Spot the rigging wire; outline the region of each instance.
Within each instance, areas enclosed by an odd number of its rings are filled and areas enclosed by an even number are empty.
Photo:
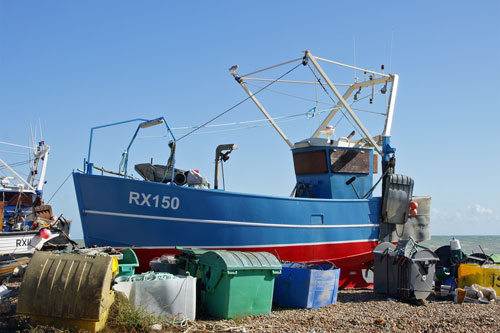
[[[15,144],[10,143],[1,141],[0,144],[16,147],[30,149],[30,150],[34,150],[34,148],[27,146],[26,146]]]
[[[266,119],[258,119],[256,120],[241,121],[239,122],[225,123],[209,125],[204,126],[207,128],[212,127],[221,127],[225,126],[242,125],[252,123],[264,122],[268,122],[268,120]],[[296,114],[292,115],[273,118],[276,122],[276,120],[280,121],[284,119],[299,117],[305,116],[304,115],[304,113],[299,113],[301,114]],[[186,126],[184,127],[172,128],[172,131],[185,130],[196,128],[196,126]],[[166,136],[161,136],[164,137]]]
[[[352,108],[350,109],[358,111],[368,113],[385,116],[387,115],[386,113],[371,111],[372,110],[367,110],[356,108]],[[357,99],[359,100],[357,100],[352,102],[350,105],[351,106],[356,103],[360,101],[368,98],[371,97],[371,94],[369,94],[363,97]],[[377,94],[379,93],[381,92],[377,92]]]
[[[262,127],[271,126],[266,119],[262,120],[249,121],[249,123],[262,122],[267,122],[266,124],[262,124],[252,125],[244,127],[233,128],[220,130],[209,131],[205,131],[197,133],[194,133],[194,135],[200,135],[217,133],[228,132],[239,130],[243,130]],[[287,119],[283,119],[279,121],[276,121],[276,123],[285,123],[294,121],[299,120],[303,117],[308,115],[300,114],[300,116],[294,116],[282,117]],[[234,123],[230,123],[208,126],[204,128],[213,127],[230,126],[239,125],[247,122],[236,122]],[[166,134],[161,136],[142,136],[136,138],[138,139],[142,139],[163,138],[168,136]],[[174,131],[193,128],[194,127],[185,127],[181,128],[172,128],[172,131]],[[326,112],[329,110],[324,110],[320,112]]]
[[[322,104],[330,106],[335,106],[335,104],[325,102],[321,101],[290,94],[276,90],[271,89],[267,89],[267,91],[298,99],[311,102],[315,102],[317,104]],[[362,112],[386,116],[386,113],[378,112],[367,110],[356,108],[351,108],[354,110]],[[351,101],[350,106],[354,105],[354,104],[359,102],[372,96],[369,94],[365,96],[357,99],[359,100]],[[250,86],[255,86],[253,87],[261,88],[261,86],[256,84],[248,83],[249,82],[245,83]],[[223,126],[226,124],[222,124],[220,125],[210,125],[206,127],[215,126]],[[256,120],[259,121],[268,121],[264,119],[262,120]],[[274,118],[275,120],[281,118]],[[317,90],[316,92],[316,97],[317,95]],[[177,130],[181,128],[176,128]],[[316,91],[316,87],[315,85],[315,89]]]
[[[73,172],[73,171],[69,173],[69,174],[63,182],[54,193],[47,202],[46,204],[49,204],[52,199],[58,192],[61,188],[66,182],[72,174]]]
[[[0,150],[0,153],[12,154],[21,155],[30,155],[29,153],[17,152],[10,151]]]
[[[7,177],[10,177],[10,173],[5,173],[6,168],[2,168],[1,170],[0,168],[0,172]],[[23,172],[21,172],[17,170],[16,169],[16,174],[17,172],[20,176],[27,177],[28,177],[28,174]]]
[[[236,122],[207,125],[203,128],[211,128],[242,125],[266,122],[263,124],[258,124],[249,126],[226,129],[209,131],[205,131],[198,133],[194,133],[194,135],[199,135],[212,134],[235,131],[271,126],[266,119],[259,119],[255,120],[252,120]],[[273,118],[276,123],[286,123],[299,120],[305,117],[308,119],[312,118],[317,114],[319,118],[323,113],[332,111],[331,107],[330,109],[319,110],[311,111],[312,109],[304,113],[296,114]],[[138,136],[137,139],[152,139],[170,137],[167,135],[161,135],[157,136]],[[361,112],[369,113],[384,116],[387,114],[356,108],[351,109]],[[185,126],[183,127],[171,128],[172,131],[179,131],[197,128],[196,126]],[[352,105],[371,96],[370,94],[360,98],[356,101],[354,101],[349,105]],[[334,128],[339,124],[343,117],[341,117],[335,124]],[[290,95],[288,96],[300,98],[301,97]],[[280,93],[269,89],[268,91]],[[333,106],[332,103],[324,103]],[[252,86],[260,87],[257,84]],[[314,101],[313,99],[308,101]]]
[[[260,124],[243,127],[232,128],[228,129],[209,131],[200,132],[193,135],[199,135],[219,133],[226,132],[256,128],[270,126],[267,119],[257,119],[259,120],[254,120],[239,122],[228,123],[220,124],[208,125],[204,128],[214,127],[231,126],[247,124],[254,123],[260,123],[265,122],[265,124]],[[328,109],[312,111],[312,109],[304,113],[296,114],[288,116],[273,118],[276,123],[286,123],[299,120],[304,117],[308,119],[314,118],[315,114],[319,115],[326,112],[330,112],[332,109]],[[160,136],[138,136],[137,139],[149,139],[169,137],[166,135],[162,135]],[[180,127],[178,128],[172,128],[172,131],[184,130],[186,129],[197,128],[195,127]]]
[[[350,109],[355,110],[361,112],[369,113],[377,115],[386,116],[386,113],[376,112],[368,110],[365,110],[357,108],[352,108]],[[369,94],[365,96],[357,99],[350,103],[350,107],[351,106],[356,103],[360,102],[360,101],[368,98],[371,97],[371,94]],[[338,127],[337,126],[344,117],[347,119],[348,119],[345,114],[341,111],[342,112],[344,116],[340,118],[339,119],[335,124],[334,127]],[[353,124],[349,121],[352,126]]]
[[[319,101],[318,100],[318,92],[317,85],[314,85],[315,95],[315,110],[317,110]],[[318,119],[318,125],[322,124],[321,123],[321,118],[319,114]]]
[[[268,84],[264,87],[236,104],[231,107],[203,124],[194,129],[188,133],[182,136],[178,139],[176,140],[177,142],[191,134],[210,123],[219,118],[225,114],[229,112],[245,102],[252,97],[256,95],[274,83],[290,73],[302,65],[302,62],[297,65],[276,79]]]
[[[368,110],[361,109],[357,108],[353,108],[351,107],[352,110],[356,110],[356,111],[368,113],[377,115],[386,116],[386,113],[377,112]]]
[[[333,102],[335,103],[335,101],[321,82],[321,81],[313,70],[309,64],[307,64],[309,68],[315,77],[319,84],[320,84],[324,91]],[[357,128],[358,127],[354,125],[346,115],[342,109],[342,107],[338,107],[340,108],[338,109],[351,125],[352,126],[355,128]]]
[[[209,131],[201,132],[194,135],[197,135],[212,134],[217,133],[228,132],[242,130],[257,128],[271,126],[271,124],[267,123],[269,124],[264,124],[248,126],[247,127],[235,128],[220,130],[213,131]],[[301,119],[299,118],[295,118],[293,119],[283,120],[278,123],[285,123],[295,121]]]
[[[312,102],[318,103],[331,106],[332,106],[336,105],[331,103],[319,101],[314,99],[307,98],[295,95],[290,94],[283,92],[271,89],[267,89],[267,91],[286,96],[302,100]],[[259,88],[261,88],[261,86],[256,84],[251,84],[253,83],[246,82],[247,85],[252,86]]]
[[[28,164],[28,163],[32,161],[30,160],[26,160],[28,161],[24,161],[16,162],[8,164],[11,168],[19,166]],[[8,169],[4,166],[0,166],[0,169]]]
[[[318,104],[323,104],[331,106],[335,106],[338,105],[323,84],[309,64],[308,66],[319,84],[334,104],[318,100],[318,92],[315,84],[315,91],[316,99],[312,99],[286,93],[278,90],[268,89],[269,86],[277,82],[282,78],[300,66],[301,64],[298,65],[263,87],[259,85],[247,82],[245,82],[246,85],[253,86],[260,89],[255,93],[251,95],[254,96],[264,90],[275,93],[302,100],[317,103],[312,116],[310,116],[311,110],[305,113],[307,119],[312,118],[317,113],[320,119],[321,113],[332,111],[330,110],[321,110],[317,111]],[[246,98],[200,126],[188,126],[176,128],[172,128],[173,131],[192,129],[193,130],[181,136],[177,141],[187,136],[192,134],[202,128],[229,126],[240,125],[263,122],[267,122],[267,119],[262,119],[237,122],[208,125],[212,122],[235,108],[243,103],[252,96]],[[215,131],[206,131],[201,133],[197,133],[197,135],[218,133],[255,128],[266,126],[270,124],[264,124]],[[274,118],[275,122],[289,122],[297,120],[305,115],[301,113],[292,115]],[[335,126],[337,126],[344,117],[346,118],[352,127],[356,127],[350,120],[340,106],[339,110],[343,116],[336,122]],[[354,110],[384,116],[387,114],[356,108],[351,108]],[[370,94],[351,102],[350,106],[371,96]],[[167,137],[164,135],[162,136],[144,136],[138,137],[138,139],[151,138],[156,138]]]
[[[295,95],[290,94],[276,90],[271,89],[267,89],[267,91],[275,93],[302,100],[311,102],[315,102],[317,108],[317,104],[324,104],[330,106],[335,106],[335,104],[325,102],[317,100],[317,88],[315,85],[316,100]],[[351,109],[362,112],[386,116],[386,113],[378,112],[367,110],[356,108]],[[371,97],[371,93],[365,96],[351,102],[350,105],[351,106],[367,98]],[[254,87],[261,88],[261,86],[256,84],[249,83],[247,82],[246,84]],[[213,126],[224,126],[225,124],[219,125],[210,125],[206,127]],[[256,120],[259,121],[268,121],[264,119],[262,120]],[[274,118],[275,120],[281,118]],[[180,127],[175,129],[181,129]],[[325,112],[324,110],[320,113]],[[320,122],[321,124],[321,119]],[[184,129],[186,128],[181,128]]]
[[[29,161],[24,161],[12,163],[9,164],[9,167],[13,169],[17,167],[25,165],[31,162],[31,160],[27,160]],[[11,175],[10,170],[7,174],[3,171],[8,170],[8,168],[2,165],[0,165],[0,171],[3,174],[8,176]],[[28,175],[27,173],[17,170],[15,170],[19,175],[27,177]]]

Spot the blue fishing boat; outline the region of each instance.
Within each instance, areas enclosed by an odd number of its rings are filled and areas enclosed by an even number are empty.
[[[367,287],[372,283],[364,279],[362,271],[370,268],[373,260],[372,250],[382,241],[394,242],[410,236],[419,241],[429,239],[430,197],[413,197],[413,179],[405,175],[395,173],[395,150],[389,143],[399,76],[364,69],[313,56],[309,51],[305,51],[305,56],[244,75],[238,75],[236,65],[230,69],[235,80],[244,90],[291,149],[296,177],[296,185],[291,196],[283,197],[232,192],[219,189],[218,183],[219,165],[237,145],[221,145],[216,148],[215,171],[213,188],[194,170],[175,169],[176,140],[173,132],[164,118],[130,120],[140,122],[124,156],[122,167],[118,172],[107,172],[101,168],[97,175],[90,157],[93,130],[115,124],[104,125],[92,129],[88,155],[82,171],[73,173],[74,181],[86,245],[108,245],[118,248],[133,247],[140,261],[139,271],[147,269],[150,260],[163,254],[175,253],[175,246],[211,249],[225,249],[247,251],[268,251],[283,260],[298,262],[332,262],[341,268],[340,287]],[[290,64],[311,69],[315,77],[314,83],[335,98],[335,103],[311,137],[295,143],[291,142],[246,84],[254,79],[269,82],[303,83],[280,78],[272,80],[254,78],[254,74]],[[129,150],[139,131],[155,125],[164,125],[169,134],[171,153],[167,165],[139,164],[134,167],[142,179],[132,178],[127,170]],[[371,105],[376,85],[381,87],[380,92],[388,95],[385,113],[384,129],[380,135],[372,136],[351,107],[363,88],[371,92]],[[334,84],[319,62],[363,72],[366,79],[346,85]],[[348,118],[362,138],[353,140],[354,132],[347,136],[335,138],[335,129],[328,124],[337,113]],[[379,158],[381,163],[380,177],[374,182],[374,175],[378,172]],[[379,186],[380,196],[372,195]],[[342,94],[339,87],[347,87]]]

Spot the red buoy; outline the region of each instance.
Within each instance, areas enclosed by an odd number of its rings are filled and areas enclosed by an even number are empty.
[[[410,212],[410,216],[416,216],[418,214],[417,209],[411,209]]]
[[[41,229],[40,229],[39,233],[40,237],[44,239],[48,239],[51,235],[51,233],[49,229],[43,228]]]
[[[410,209],[415,210],[418,208],[418,203],[414,201],[411,201],[409,205]]]

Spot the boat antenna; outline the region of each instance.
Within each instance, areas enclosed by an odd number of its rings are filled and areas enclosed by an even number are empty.
[[[393,72],[391,70],[392,62],[392,51],[394,35],[394,29],[393,29],[391,34],[390,51],[389,69],[389,74]]]
[[[33,133],[33,129],[31,123],[30,126],[30,135],[28,139],[28,146],[32,147],[34,146]]]
[[[394,29],[392,29],[391,36],[390,44],[389,57],[389,65],[388,72],[389,74],[393,72],[391,71],[392,63],[392,51],[394,35]],[[387,89],[387,81],[381,91],[384,95],[386,93]],[[389,106],[389,99],[387,95],[385,96],[386,104],[387,109]]]
[[[356,39],[354,35],[353,37],[353,53],[354,67],[354,80],[356,84],[358,82],[356,66]]]
[[[33,166],[31,155],[32,152],[33,156],[33,160],[34,160],[35,150],[36,149],[35,142],[33,134],[33,128],[31,124],[30,125],[30,136],[28,140],[28,146],[29,146],[33,149],[29,149],[29,153],[30,153],[29,157],[30,163],[30,168],[34,167]]]
[[[39,120],[40,136],[40,140],[43,141],[43,136],[42,129],[41,120],[39,117],[38,121]]]

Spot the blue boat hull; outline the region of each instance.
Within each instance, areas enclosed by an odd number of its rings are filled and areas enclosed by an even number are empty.
[[[254,195],[171,185],[106,176],[74,173],[74,180],[86,245],[106,245],[116,247],[133,247],[149,264],[148,257],[157,256],[167,252],[172,252],[175,246],[270,251],[284,260],[295,261],[333,261],[339,266],[357,266],[371,259],[371,250],[377,245],[379,229],[380,198],[362,199],[321,199],[295,198]]]

